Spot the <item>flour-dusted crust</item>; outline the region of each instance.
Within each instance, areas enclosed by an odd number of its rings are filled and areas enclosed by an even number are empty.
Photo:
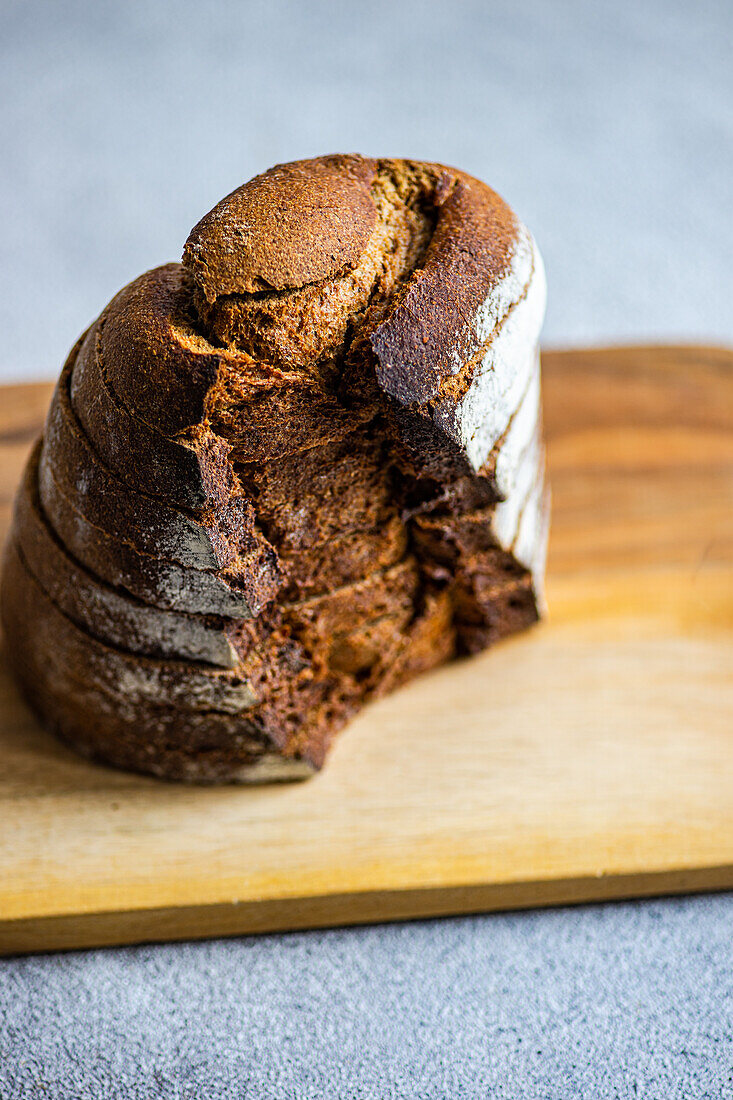
[[[139,551],[131,540],[116,539],[88,520],[68,497],[53,472],[47,467],[39,467],[39,490],[44,511],[59,538],[84,566],[111,585],[123,588],[142,600],[158,607],[194,613],[250,617],[258,613],[268,602],[276,585],[275,563],[268,553],[264,553],[249,583],[243,584],[218,572],[186,568],[176,562]]]
[[[14,531],[21,554],[29,570],[50,598],[68,618],[100,640],[135,653],[156,657],[171,657],[206,663],[225,668],[234,668],[241,659],[234,620],[169,611],[145,603],[119,588],[115,588],[96,577],[71,557],[50,526],[43,513],[38,494],[36,462],[31,461],[27,467],[16,498]]]
[[[111,693],[127,698],[136,705],[154,703],[177,707],[182,710],[216,710],[236,714],[260,702],[245,671],[247,664],[257,665],[256,655],[231,670],[222,670],[191,661],[149,658],[120,649],[97,639],[71,621],[53,602],[30,571],[17,545],[12,540],[8,545],[4,569],[8,578],[3,598],[11,621],[27,624],[28,633],[34,637],[38,658],[49,671],[49,677],[82,679]]]
[[[74,507],[91,523],[112,537],[129,541],[143,553],[153,554],[193,569],[216,570],[245,582],[251,567],[250,560],[261,551],[252,504],[242,494],[234,495],[222,508],[197,511],[184,511],[169,504],[164,498],[165,486],[158,485],[158,497],[132,490],[112,474],[96,454],[77,420],[69,398],[71,364],[62,371],[48,414],[41,458],[42,468],[56,478]]]
[[[225,197],[190,233],[181,262],[144,273],[116,296],[73,349],[61,376],[42,441],[32,455],[18,499],[3,581],[3,616],[19,680],[43,720],[88,756],[165,777],[205,782],[247,782],[304,776],[322,765],[335,734],[364,703],[458,654],[473,653],[536,621],[540,613],[548,515],[542,436],[538,342],[546,294],[542,261],[529,233],[498,194],[461,171],[432,163],[338,155],[277,166]]]

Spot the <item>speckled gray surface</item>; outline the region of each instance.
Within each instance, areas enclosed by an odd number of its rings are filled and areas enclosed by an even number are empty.
[[[4,214],[0,246],[0,379],[53,376],[73,338],[121,284],[148,266],[176,257],[191,224],[224,193],[272,162],[335,149],[408,154],[455,163],[484,177],[508,197],[533,229],[544,251],[551,288],[546,338],[553,344],[643,338],[733,340],[731,179],[733,175],[733,6],[728,1],[630,0],[615,3],[455,0],[448,4],[397,0],[232,3],[0,0],[0,208]],[[733,1097],[733,901],[732,895],[273,937],[0,961],[0,1096],[3,1100],[141,1098],[446,1098],[710,1100]]]
[[[733,1096],[733,957],[730,897],[706,897],[316,933],[26,959],[0,964],[0,1094],[4,1098],[62,1100],[181,1098],[196,1100],[296,1098],[300,1100],[460,1100],[478,1098],[502,1100],[611,1100],[720,1100]]]

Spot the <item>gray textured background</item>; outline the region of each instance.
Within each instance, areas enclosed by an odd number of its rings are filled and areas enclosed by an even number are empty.
[[[261,2],[2,0],[0,35],[0,208],[1,212],[0,379],[54,375],[75,337],[121,285],[149,267],[178,258],[190,227],[225,193],[274,162],[331,151],[408,155],[456,164],[484,178],[509,199],[532,228],[545,255],[551,290],[545,341],[554,345],[643,338],[733,340],[733,223],[730,194],[733,173],[733,4],[728,0],[617,0],[613,3],[558,0],[427,0],[265,0]]]
[[[718,896],[359,929],[30,958],[0,965],[0,1096],[14,1100],[118,1100],[452,1100],[729,1100],[733,1093],[733,949],[731,945],[731,897]]]
[[[732,340],[733,6],[730,2],[624,2],[344,2],[193,3],[21,2],[0,2],[0,272],[1,378],[53,376],[73,338],[118,288],[142,269],[178,256],[190,226],[223,194],[275,161],[335,150],[404,154],[453,162],[487,179],[511,201],[534,230],[546,257],[551,297],[545,338],[551,344],[646,338]],[[725,896],[233,941],[0,961],[0,1098],[324,1098],[637,1098],[666,1100],[733,1097],[733,898]]]

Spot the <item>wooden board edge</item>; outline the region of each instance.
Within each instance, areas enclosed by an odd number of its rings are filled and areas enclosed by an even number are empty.
[[[561,906],[729,890],[733,888],[733,863],[708,867],[540,881],[341,894],[236,903],[105,912],[0,921],[0,956],[245,935],[275,933],[547,907]]]

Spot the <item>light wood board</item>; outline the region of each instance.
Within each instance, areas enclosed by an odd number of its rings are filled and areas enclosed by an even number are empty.
[[[550,621],[478,658],[440,670],[365,711],[342,736],[324,773],[304,784],[257,789],[190,789],[116,772],[81,761],[38,727],[0,667],[0,951],[9,952],[295,928],[733,886],[733,351],[697,348],[628,348],[544,354],[544,393],[554,507],[548,582]],[[12,491],[49,399],[50,386],[6,387],[0,396],[0,493],[3,524],[8,518]]]

